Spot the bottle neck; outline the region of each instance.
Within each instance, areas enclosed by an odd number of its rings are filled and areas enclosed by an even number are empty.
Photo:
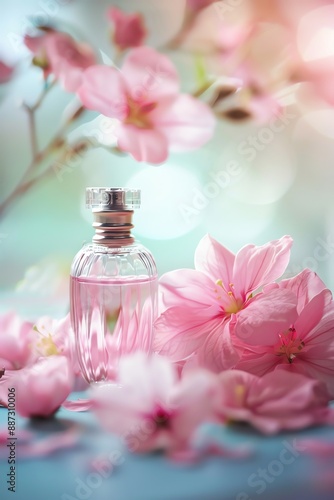
[[[105,212],[99,211],[93,212],[94,218],[93,228],[95,228],[95,234],[92,240],[94,244],[110,247],[117,247],[130,245],[134,242],[134,238],[131,234],[131,229],[133,228],[132,219],[133,211],[106,211]]]

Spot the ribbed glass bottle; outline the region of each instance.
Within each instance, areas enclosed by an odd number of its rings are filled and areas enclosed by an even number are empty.
[[[87,188],[86,193],[87,208],[93,208],[95,233],[92,243],[85,245],[75,256],[71,270],[71,287],[70,294],[72,327],[75,335],[76,352],[83,376],[90,383],[114,379],[120,356],[137,350],[152,351],[153,325],[156,312],[157,288],[157,273],[155,261],[150,251],[140,244],[135,242],[131,234],[133,209],[140,207],[140,191],[120,188]]]

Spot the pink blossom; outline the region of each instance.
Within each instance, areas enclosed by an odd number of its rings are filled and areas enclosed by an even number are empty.
[[[228,370],[219,375],[221,387],[221,395],[219,411],[224,420],[248,422],[265,434],[273,434],[286,429],[292,430],[304,428],[313,425],[327,423],[332,419],[333,410],[328,407],[330,396],[324,383],[310,379],[302,375],[291,373],[281,370],[277,370],[260,377],[244,372],[236,370]]]
[[[32,341],[34,336],[33,328],[33,324],[27,321],[22,320],[15,312],[10,312],[0,316],[0,368],[4,368],[7,370],[17,370],[23,367],[30,362],[33,358],[30,347]]]
[[[16,402],[16,408],[19,414],[24,417],[47,417],[53,415],[69,395],[72,389],[73,379],[72,371],[69,365],[68,359],[64,356],[50,356],[46,358],[41,358],[34,364],[16,372],[11,378],[10,382],[12,387],[15,387],[18,396]]]
[[[294,278],[282,281],[276,288],[283,289],[294,293],[297,300],[297,311],[292,321],[287,321],[285,326],[276,324],[267,324],[265,329],[259,330],[254,328],[248,337],[244,338],[240,329],[243,320],[248,321],[244,314],[233,327],[235,336],[243,341],[244,351],[235,368],[261,376],[271,371],[277,367],[293,372],[300,373],[312,378],[325,382],[331,394],[334,395],[334,306],[330,292],[316,275],[310,271],[306,270]],[[256,310],[249,309],[249,315],[256,315]]]
[[[122,436],[131,451],[143,452],[162,449],[171,453],[188,448],[190,440],[198,426],[205,421],[213,418],[213,411],[217,401],[217,380],[214,375],[203,370],[192,372],[191,376],[179,380],[174,366],[165,358],[154,355],[148,356],[140,352],[121,358],[118,375],[118,384],[102,385],[94,387],[93,394],[94,405],[99,419],[105,428]]]
[[[147,35],[144,21],[141,15],[137,13],[133,14],[127,14],[117,7],[111,7],[107,13],[108,17],[114,26],[113,41],[119,50],[125,50],[132,47],[136,47],[142,45]]]
[[[179,94],[179,82],[176,69],[167,57],[148,47],[140,47],[132,50],[126,58],[121,71],[111,67],[103,66],[92,66],[85,71],[83,83],[77,92],[84,105],[116,120],[114,133],[118,141],[118,147],[122,150],[128,152],[138,161],[144,161],[156,164],[164,162],[167,158],[169,150],[184,151],[198,148],[207,142],[212,136],[214,129],[215,121],[211,110],[203,103],[188,94]]]
[[[52,73],[57,81],[58,80],[64,89],[69,92],[75,92],[82,82],[83,71],[94,64],[96,64],[96,58],[94,52],[88,44],[75,41],[71,36],[65,33],[50,30],[40,36],[34,37],[26,35],[24,39],[26,46],[34,53],[33,63],[43,69],[45,78]]]
[[[14,70],[14,68],[10,66],[9,66],[2,61],[0,59],[0,84],[7,83],[11,78],[13,74]]]
[[[286,236],[262,246],[247,245],[235,255],[211,237],[206,235],[198,245],[195,254],[195,270],[184,269],[166,273],[160,280],[163,298],[164,310],[156,322],[156,331],[155,348],[158,352],[169,356],[175,361],[181,361],[196,353],[199,363],[215,371],[232,367],[239,358],[230,336],[230,321],[237,322],[239,315],[244,311],[245,320],[239,329],[246,337],[255,328],[261,331],[273,322],[278,325],[284,325],[295,317],[296,299],[289,290],[272,290],[266,295],[260,293],[253,297],[253,293],[264,285],[273,281],[283,273],[287,265],[292,241],[290,237]],[[251,306],[255,309],[264,311],[259,315],[248,315],[247,311]]]

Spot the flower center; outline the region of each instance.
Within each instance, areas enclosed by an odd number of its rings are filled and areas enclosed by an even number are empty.
[[[159,406],[155,411],[153,415],[153,420],[157,427],[158,428],[168,428],[170,423],[170,413],[163,408]]]
[[[235,297],[234,291],[234,287],[233,283],[229,283],[228,289],[226,289],[221,279],[216,281],[216,285],[221,288],[216,288],[215,291],[217,294],[217,298],[221,303],[225,313],[230,314],[236,313],[243,308],[243,300]]]
[[[149,117],[150,112],[154,110],[156,106],[156,102],[145,103],[141,104],[134,101],[129,97],[127,102],[128,106],[128,114],[124,122],[125,123],[134,125],[139,128],[152,128],[152,123]]]
[[[37,332],[41,337],[39,341],[36,345],[36,346],[39,350],[41,355],[44,356],[60,355],[60,352],[52,337],[51,333],[46,334],[46,335],[39,330],[36,325],[32,329]]]
[[[289,363],[292,363],[296,356],[301,352],[305,345],[305,343],[298,338],[297,333],[294,327],[291,327],[285,332],[279,335],[280,340],[275,347],[275,351],[276,355],[285,357]]]

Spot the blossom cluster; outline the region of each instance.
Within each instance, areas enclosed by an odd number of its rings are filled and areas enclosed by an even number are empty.
[[[334,411],[329,404],[334,394],[334,304],[331,293],[315,273],[306,269],[293,278],[279,280],[288,265],[292,240],[288,235],[262,246],[246,245],[235,255],[207,234],[200,242],[195,252],[195,269],[185,269],[168,272],[160,278],[160,313],[155,324],[155,352],[123,349],[113,381],[90,389],[89,401],[65,402],[71,391],[86,387],[80,376],[80,371],[73,347],[69,316],[59,321],[44,317],[34,324],[20,319],[15,313],[8,313],[0,318],[0,404],[5,405],[8,386],[17,387],[17,410],[24,417],[50,416],[63,404],[65,408],[77,410],[92,408],[105,428],[122,436],[131,449],[142,452],[162,449],[175,456],[186,452],[201,425],[208,422],[222,425],[233,422],[247,422],[267,435],[286,429],[300,429],[314,424],[334,424]],[[137,336],[146,335],[137,321]]]

